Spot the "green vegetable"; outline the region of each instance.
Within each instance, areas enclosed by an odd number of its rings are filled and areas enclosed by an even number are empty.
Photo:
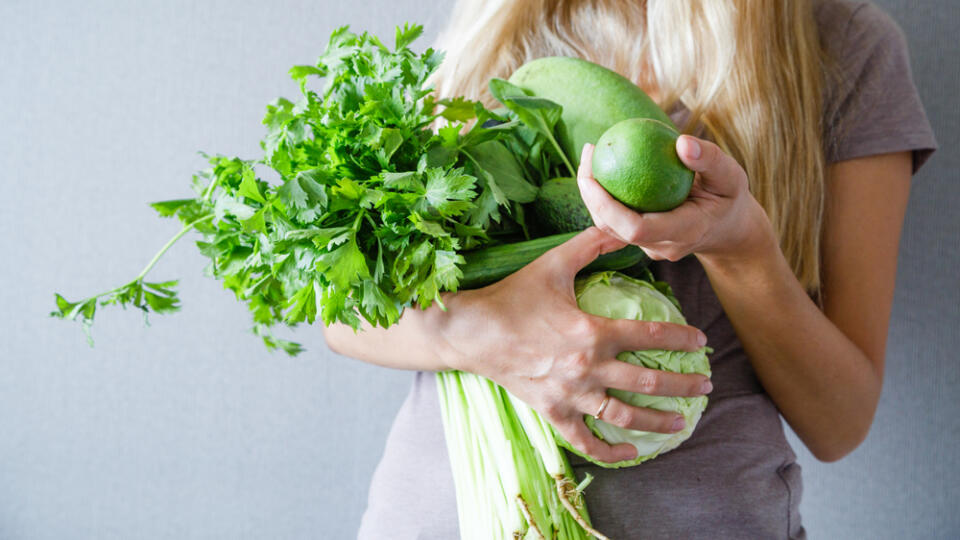
[[[537,134],[545,138],[566,167],[569,174],[576,175],[576,171],[553,134],[562,114],[562,107],[555,102],[537,97],[531,97],[521,88],[502,79],[494,78],[489,83],[489,89],[492,96],[500,102],[517,118],[526,126]]]
[[[465,288],[477,288],[497,281],[519,270],[547,251],[570,239],[578,233],[574,232],[543,237],[521,242],[499,245],[464,253],[465,262],[461,284]],[[627,246],[617,251],[601,255],[582,271],[587,272],[603,270],[617,270],[627,268],[649,260],[638,246]]]
[[[513,153],[500,141],[491,140],[471,147],[463,151],[477,167],[475,168],[487,181],[500,204],[506,204],[507,200],[525,203],[533,201],[539,190],[525,178],[525,172]]]
[[[621,120],[639,117],[656,119],[673,126],[671,119],[634,83],[616,72],[582,59],[567,57],[547,57],[534,60],[523,65],[512,74],[509,81],[534,96],[552,101],[562,107],[561,121],[557,125],[557,138],[563,150],[571,159],[574,166],[578,166],[581,150],[585,143],[594,144],[606,130]]]
[[[576,282],[577,303],[584,312],[605,317],[686,324],[674,297],[665,284],[656,285],[615,272],[600,272]],[[560,441],[572,451],[601,466],[615,468],[636,465],[675,448],[691,435],[707,404],[707,397],[671,397],[651,396],[610,388],[608,394],[634,406],[681,413],[686,422],[684,429],[677,433],[665,434],[626,429],[586,416],[585,422],[597,436],[612,444],[627,442],[634,445],[638,452],[637,459],[613,463],[601,462],[581,453],[564,441]],[[705,347],[695,352],[653,350],[625,352],[617,356],[619,360],[651,368],[683,373],[699,373],[710,377],[711,371],[707,355],[711,350]]]
[[[534,410],[489,380],[468,373],[444,372],[437,375],[442,417],[456,490],[461,539],[480,540],[528,538],[586,539],[588,531],[598,538],[606,538],[592,529],[580,494],[591,478],[577,486],[569,464],[557,445],[552,429]]]
[[[185,225],[170,243],[192,229],[202,234],[199,251],[211,260],[207,270],[252,311],[255,332],[269,346],[297,353],[299,345],[274,338],[269,329],[278,323],[291,326],[320,319],[327,325],[337,321],[358,328],[362,320],[383,328],[395,323],[405,308],[415,305],[424,308],[440,300],[440,292],[459,289],[463,259],[461,252],[487,244],[494,229],[510,221],[523,228],[521,203],[534,199],[539,169],[521,167],[531,147],[542,148],[544,137],[473,102],[459,98],[437,102],[426,82],[442,58],[430,48],[418,56],[407,47],[423,30],[417,25],[397,29],[395,50],[390,50],[374,36],[337,29],[315,66],[295,66],[289,73],[300,85],[302,96],[296,103],[280,97],[267,107],[262,157],[256,161],[222,156],[208,157],[211,167],[194,177],[195,197],[153,204],[162,217],[178,217]],[[72,303],[58,294],[54,316],[81,321],[87,330],[93,321],[97,305],[116,304],[161,313],[174,310],[179,302],[172,282],[148,283],[142,279],[151,265],[138,277],[123,286]],[[327,79],[319,92],[310,88],[318,76]],[[279,182],[267,182],[261,174],[266,167]],[[441,118],[449,123],[435,132],[429,127]],[[501,123],[494,127],[483,127],[489,119]],[[466,122],[474,126],[462,134]]]
[[[541,185],[535,199],[532,204],[533,215],[538,226],[552,234],[580,231],[593,225],[593,220],[581,197],[576,178],[568,177],[550,179]]]
[[[602,134],[593,153],[592,171],[595,178],[615,199],[640,212],[653,212],[668,211],[682,204],[689,194],[695,174],[678,158],[676,145],[679,134],[673,127],[657,120],[645,118],[631,118],[617,123]]]

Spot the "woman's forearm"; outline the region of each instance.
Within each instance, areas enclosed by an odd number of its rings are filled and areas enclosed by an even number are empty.
[[[794,430],[818,459],[831,461],[844,457],[864,439],[872,422],[882,385],[882,378],[866,355],[822,313],[799,284],[776,245],[772,244],[748,257],[726,260],[701,256],[700,260],[764,387]]]
[[[749,191],[749,180],[741,165],[714,143],[683,134],[677,141],[677,156],[697,174],[687,201],[669,212],[638,213],[616,201],[591,175],[592,146],[586,144],[578,173],[581,194],[597,227],[629,243],[639,245],[654,259],[678,260],[691,253],[697,254],[764,387],[787,420],[815,456],[823,460],[835,460],[850,452],[864,439],[870,427],[882,387],[884,348],[895,280],[898,241],[909,190],[912,157],[908,151],[846,160],[829,167],[822,235],[822,291],[826,294],[823,312],[811,301],[785,260],[767,214]]]
[[[444,344],[439,333],[442,327],[446,313],[437,306],[432,306],[426,310],[411,308],[405,309],[399,322],[386,329],[364,323],[360,330],[356,331],[344,324],[335,324],[324,328],[324,335],[329,347],[337,353],[377,365],[398,369],[428,371],[440,371],[452,369]],[[444,295],[444,301],[448,303],[455,298],[455,294]]]

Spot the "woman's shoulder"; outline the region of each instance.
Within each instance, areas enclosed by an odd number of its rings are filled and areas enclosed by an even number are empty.
[[[880,46],[906,49],[906,41],[902,31],[897,22],[885,11],[874,3],[867,1],[833,0],[817,0],[815,7],[815,16],[824,46],[839,58],[851,56],[860,56]]]
[[[832,162],[895,151],[912,150],[914,172],[927,159],[937,145],[913,81],[906,38],[898,23],[885,11],[872,2],[841,0],[818,0],[815,6],[815,16],[820,32],[821,42],[829,60],[825,90],[824,119],[827,160]]]

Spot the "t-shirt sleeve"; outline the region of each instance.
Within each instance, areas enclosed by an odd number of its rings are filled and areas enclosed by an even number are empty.
[[[866,156],[903,151],[913,151],[913,173],[925,162],[938,146],[912,78],[907,45],[902,31],[890,16],[871,3],[864,3],[851,10],[847,25],[836,25],[834,32],[841,35],[824,36],[828,49],[835,58],[837,79],[826,101],[825,115],[826,157],[829,163]]]

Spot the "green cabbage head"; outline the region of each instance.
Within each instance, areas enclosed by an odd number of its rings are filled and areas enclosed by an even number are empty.
[[[580,308],[587,313],[612,318],[667,322],[687,324],[667,284],[660,283],[656,286],[646,281],[638,280],[617,272],[600,272],[578,280],[576,284],[576,297]],[[670,397],[652,396],[609,388],[608,394],[626,403],[636,406],[681,413],[685,419],[685,428],[678,433],[666,434],[626,429],[609,424],[592,416],[585,416],[586,425],[599,437],[612,444],[627,442],[634,445],[638,453],[638,458],[614,463],[600,462],[576,450],[560,438],[565,447],[598,465],[609,468],[617,468],[636,465],[675,448],[690,437],[707,404],[707,397]],[[694,352],[655,350],[624,352],[616,356],[619,360],[651,368],[683,373],[698,373],[710,376],[711,372],[707,354],[711,350],[706,347]]]

